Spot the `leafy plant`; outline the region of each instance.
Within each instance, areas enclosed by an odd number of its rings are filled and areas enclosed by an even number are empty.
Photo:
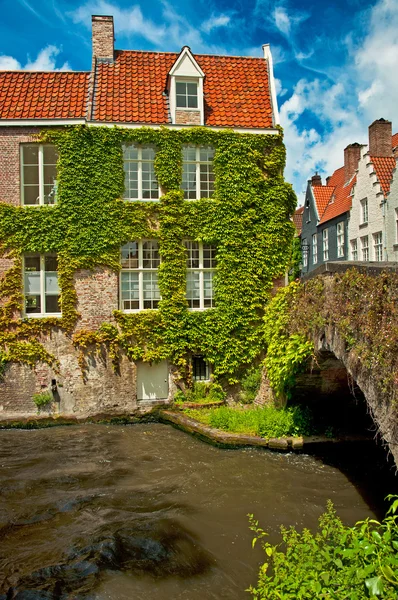
[[[261,368],[250,368],[245,377],[241,380],[241,384],[242,390],[239,395],[242,402],[246,404],[252,403],[255,399],[259,390],[261,382],[262,373]]]
[[[49,403],[53,401],[53,397],[51,393],[47,391],[35,394],[32,397],[33,402],[35,403],[38,409],[39,410],[44,407],[48,405]]]
[[[259,540],[266,555],[266,561],[260,568],[258,585],[249,589],[254,600],[294,600],[315,598],[319,600],[352,600],[379,599],[394,600],[398,599],[398,525],[396,512],[398,507],[398,500],[396,496],[387,497],[393,501],[385,519],[381,523],[373,519],[357,522],[353,528],[345,526],[338,517],[331,501],[328,501],[326,512],[319,518],[319,529],[313,534],[306,528],[300,533],[294,527],[286,528],[281,526],[282,544],[273,545],[266,541],[267,534],[259,525],[252,515],[249,515],[250,528],[255,534],[253,545]]]
[[[194,382],[193,388],[187,390],[186,395],[180,390],[177,391],[174,397],[174,401],[178,403],[184,403],[182,402],[203,404],[206,403],[221,402],[225,400],[226,394],[221,385],[215,382]]]

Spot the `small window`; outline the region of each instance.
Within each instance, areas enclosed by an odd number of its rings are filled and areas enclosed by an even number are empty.
[[[60,299],[60,292],[58,284],[58,263],[56,255],[45,255],[33,254],[24,256],[24,314],[30,317],[61,316]]]
[[[214,190],[214,173],[213,168],[214,148],[208,147],[183,146],[183,163],[182,188],[184,191],[184,198],[188,200],[212,197]]]
[[[317,234],[313,234],[312,239],[312,246],[313,260],[313,264],[316,264],[317,262]]]
[[[344,257],[344,222],[341,222],[337,224],[337,257]]]
[[[33,144],[21,144],[21,188],[22,204],[26,206],[53,205],[56,201],[57,191],[56,168],[58,156],[55,146],[51,145]]]
[[[323,260],[325,261],[329,260],[328,238],[328,228],[324,229],[322,233],[323,251]]]
[[[351,245],[351,260],[356,261],[358,260],[358,248],[357,239],[353,240],[352,239],[350,243]]]
[[[374,260],[379,262],[383,260],[383,251],[382,236],[382,232],[378,232],[373,235],[374,255]]]
[[[368,201],[367,199],[363,199],[362,201],[361,199],[361,224],[366,224],[368,221]]]
[[[198,109],[198,86],[197,82],[176,81],[176,108]]]
[[[159,187],[156,179],[154,166],[155,156],[155,152],[154,148],[131,144],[123,146],[124,169],[125,177],[125,189],[124,198],[128,200],[159,200]]]
[[[208,362],[204,359],[202,355],[194,355],[192,358],[192,376],[194,381],[208,381],[210,378],[210,367]]]
[[[157,309],[159,304],[160,296],[158,284],[158,268],[160,264],[160,258],[157,240],[149,240],[145,241],[133,241],[123,246],[121,250],[121,265],[122,267],[120,276],[121,296],[121,310],[128,311],[136,311],[144,309]]]
[[[308,255],[309,247],[307,244],[307,239],[305,238],[303,238],[302,243],[302,256],[303,266],[305,269],[308,265]]]
[[[201,310],[202,309],[211,308],[215,306],[214,288],[214,278],[216,270],[216,247],[193,241],[185,241],[184,244],[187,251],[187,276],[186,295],[189,308]]]
[[[369,261],[369,243],[368,236],[360,237],[361,241],[361,259],[366,262]]]

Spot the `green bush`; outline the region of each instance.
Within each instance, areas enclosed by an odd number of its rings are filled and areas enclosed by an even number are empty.
[[[260,368],[253,368],[248,371],[247,375],[243,378],[241,382],[242,390],[240,393],[240,400],[246,404],[251,403],[255,400],[257,394],[260,386],[262,373]]]
[[[326,512],[319,518],[319,530],[314,534],[305,528],[300,534],[294,527],[287,529],[281,526],[282,544],[275,547],[263,539],[268,535],[259,526],[253,515],[249,515],[251,529],[255,534],[253,545],[260,539],[266,555],[266,561],[260,568],[257,587],[249,589],[254,600],[298,600],[302,599],[333,600],[398,599],[398,527],[396,511],[398,507],[398,500],[396,496],[382,524],[373,519],[358,522],[353,528],[346,527],[337,516],[331,500],[328,502]]]
[[[225,400],[226,394],[220,384],[213,382],[195,382],[192,389],[187,390],[186,395],[179,389],[174,396],[174,401],[178,403],[188,402],[189,403],[196,403],[200,404],[217,402]]]
[[[311,432],[311,420],[309,410],[298,407],[284,409],[280,409],[270,406],[270,407],[247,409],[239,409],[227,407],[219,407],[201,411],[189,410],[185,411],[188,415],[212,427],[226,431],[236,433],[241,433],[255,435],[265,438],[298,435],[309,435]]]
[[[51,402],[53,401],[53,397],[51,393],[47,391],[46,392],[42,392],[40,393],[34,394],[32,398],[38,409],[39,409],[47,405]]]

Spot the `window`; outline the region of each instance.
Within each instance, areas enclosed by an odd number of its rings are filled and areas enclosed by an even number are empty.
[[[317,262],[317,234],[313,234],[312,239],[312,248],[313,260],[313,264],[316,264]]]
[[[61,314],[60,303],[60,293],[58,283],[58,264],[56,255],[45,255],[33,254],[24,256],[24,295],[25,305],[24,312],[26,316],[40,317],[41,316],[57,316]]]
[[[303,238],[301,248],[302,246],[302,252],[303,266],[305,269],[308,265],[308,254],[309,248],[307,244],[307,239],[305,238]]]
[[[158,247],[158,243],[155,239],[145,241],[133,241],[123,246],[121,250],[121,309],[125,311],[135,311],[145,309],[155,309],[158,307],[160,296],[158,285],[158,268],[160,264],[160,257]]]
[[[344,222],[341,222],[337,224],[337,257],[343,257],[344,255]]]
[[[51,145],[31,144],[23,144],[21,147],[21,188],[22,204],[26,206],[49,205],[56,203],[57,184],[56,177],[56,165],[58,157],[55,147]]]
[[[125,182],[125,189],[124,198],[131,200],[159,200],[159,189],[155,174],[154,166],[155,152],[154,148],[148,147],[142,147],[134,145],[127,145],[123,147]]]
[[[187,277],[186,294],[189,308],[196,309],[201,309],[210,308],[215,306],[214,291],[213,283],[216,266],[216,247],[192,241],[185,241],[184,244],[187,251]]]
[[[212,196],[214,191],[214,176],[213,167],[214,149],[210,147],[183,146],[183,164],[182,187],[184,191],[184,198],[189,200],[203,198]]]
[[[383,259],[382,235],[382,232],[378,232],[374,234],[373,234],[374,256],[374,260],[377,261],[382,261]]]
[[[176,107],[179,108],[198,109],[198,84],[194,82],[176,81]]]
[[[323,260],[326,261],[329,259],[328,242],[328,229],[324,229],[322,233],[323,251]]]
[[[192,358],[192,376],[194,381],[208,381],[210,378],[210,367],[208,362],[204,360],[203,355],[194,355]]]
[[[351,260],[356,261],[358,260],[358,248],[357,239],[353,240],[351,240]]]
[[[368,201],[367,199],[363,199],[362,201],[361,199],[361,224],[366,224],[368,221]]]
[[[368,236],[360,237],[361,241],[361,257],[362,261],[369,261],[369,251]]]

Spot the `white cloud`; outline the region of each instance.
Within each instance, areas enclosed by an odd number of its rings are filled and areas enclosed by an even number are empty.
[[[209,19],[203,22],[201,26],[201,30],[208,34],[215,28],[227,26],[230,22],[230,17],[226,15],[222,14],[218,16],[212,15]]]
[[[71,69],[68,63],[66,62],[59,68],[56,67],[56,60],[61,50],[55,46],[49,45],[40,51],[36,59],[32,61],[29,56],[26,65],[22,66],[20,62],[13,57],[2,55],[0,57],[0,70],[17,70],[40,71],[66,71]]]

